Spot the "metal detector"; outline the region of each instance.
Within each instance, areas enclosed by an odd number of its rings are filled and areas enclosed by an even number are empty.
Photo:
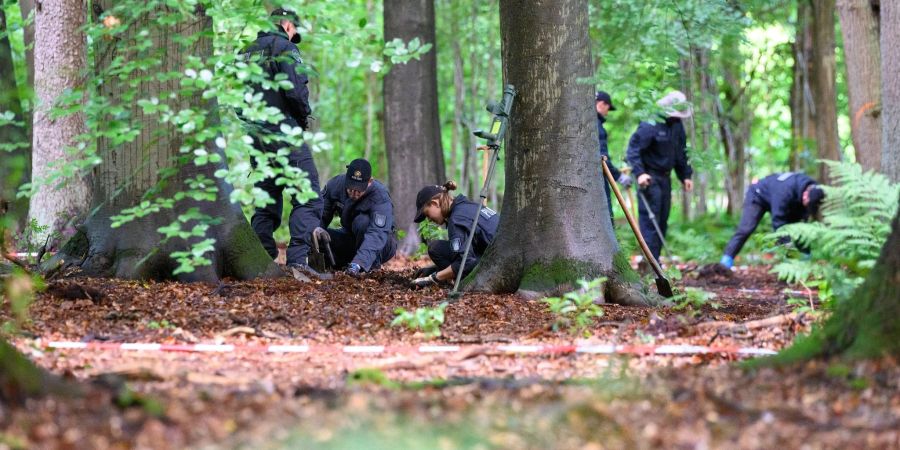
[[[513,102],[517,93],[513,85],[509,84],[505,86],[502,99],[500,103],[489,101],[486,110],[494,115],[490,131],[476,130],[472,134],[487,141],[486,145],[492,152],[488,171],[479,195],[480,199],[479,208],[483,206],[488,196],[488,189],[491,184],[496,167],[496,163],[499,159],[500,147],[505,135]],[[466,260],[470,251],[481,213],[475,214],[469,234],[467,238],[460,268],[457,274],[453,289],[450,295],[450,299],[457,299],[461,296],[459,289],[465,269]]]

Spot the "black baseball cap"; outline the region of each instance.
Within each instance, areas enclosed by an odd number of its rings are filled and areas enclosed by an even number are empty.
[[[595,95],[595,101],[603,101],[609,105],[611,111],[616,110],[615,106],[613,104],[610,96],[607,92],[603,91],[597,91]]]
[[[363,192],[367,189],[369,180],[371,179],[372,171],[370,163],[367,160],[359,158],[361,159],[356,159],[346,166],[347,169],[345,187],[351,189]]]
[[[292,22],[296,28],[299,23],[299,17],[294,11],[283,8],[278,8],[273,10],[270,16],[280,27],[280,20],[288,20]],[[299,31],[291,38],[291,42],[295,44],[299,44],[302,39]]]
[[[810,216],[816,216],[821,204],[825,197],[825,192],[820,186],[816,185],[810,185],[808,196],[809,200],[808,204],[806,208]]]
[[[419,223],[426,219],[422,208],[435,196],[445,191],[444,187],[436,185],[431,185],[423,188],[418,192],[416,199],[416,208],[417,214],[414,220],[415,223]]]

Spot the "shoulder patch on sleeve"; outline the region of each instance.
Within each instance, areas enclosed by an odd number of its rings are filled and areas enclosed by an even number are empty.
[[[454,253],[455,252],[461,252],[462,247],[460,238],[455,238],[451,240],[451,247]]]
[[[386,215],[378,213],[375,213],[374,217],[375,225],[382,228],[386,225],[387,221]]]
[[[482,207],[480,213],[485,219],[489,219],[497,214],[496,211],[495,211],[490,208],[486,207]]]
[[[298,49],[292,49],[289,54],[292,59],[296,62],[300,64],[304,64],[303,63],[300,53]]]

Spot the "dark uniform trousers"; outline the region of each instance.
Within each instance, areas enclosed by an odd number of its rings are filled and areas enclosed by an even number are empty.
[[[639,226],[641,233],[654,257],[659,261],[662,245],[662,239],[658,234],[648,214],[648,209],[653,212],[664,237],[667,232],[668,217],[671,205],[671,180],[669,175],[650,172],[652,180],[649,186],[641,190],[649,205],[644,204],[643,199],[638,198]]]
[[[446,240],[433,240],[428,243],[428,255],[439,271],[444,269],[451,265],[456,258],[456,252],[454,252],[450,241]],[[479,259],[478,256],[474,255],[474,251],[470,248],[469,261],[464,269],[463,277],[467,276],[477,264]],[[473,255],[475,263],[472,263]]]
[[[733,258],[739,253],[746,242],[752,234],[767,211],[768,208],[759,201],[755,192],[756,185],[752,184],[747,190],[745,194],[741,218],[737,230],[729,241],[725,249],[725,254]]]
[[[312,232],[320,224],[323,208],[323,201],[319,195],[320,189],[318,175],[310,148],[305,143],[298,149],[292,150],[288,158],[289,164],[302,170],[307,174],[312,189],[318,196],[301,205],[294,197],[290,201],[292,208],[288,222],[290,237],[286,260],[287,264],[305,264],[311,246]],[[257,183],[256,187],[266,191],[275,202],[260,208],[256,208],[251,221],[252,228],[258,236],[263,246],[272,258],[276,258],[278,253],[273,233],[280,226],[282,218],[284,185],[277,185],[277,178],[268,178]],[[284,144],[280,142],[263,143],[254,138],[254,147],[262,151],[274,152]]]
[[[352,262],[363,243],[365,236],[370,224],[370,219],[368,215],[360,214],[352,221],[352,233],[342,228],[332,229],[333,228],[326,229],[331,239],[330,245],[334,257],[336,266],[335,269],[342,269]],[[377,269],[385,262],[391,259],[395,255],[398,244],[397,238],[392,234],[370,269],[367,271],[373,271]]]

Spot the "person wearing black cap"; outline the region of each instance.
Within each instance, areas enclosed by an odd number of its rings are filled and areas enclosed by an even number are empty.
[[[355,159],[348,165],[346,174],[336,176],[328,182],[322,192],[324,200],[324,210],[320,226],[315,229],[314,236],[317,246],[325,242],[329,242],[335,259],[335,269],[344,268],[346,273],[355,277],[377,269],[395,255],[398,243],[394,234],[393,206],[388,190],[384,185],[372,177],[372,167],[366,159]],[[327,228],[336,214],[340,218],[341,228],[335,229]]]
[[[417,194],[416,203],[417,215],[413,221],[420,224],[425,218],[438,225],[446,225],[448,232],[448,240],[437,240],[428,242],[428,254],[434,264],[419,270],[413,283],[414,287],[425,287],[443,281],[450,281],[454,279],[462,264],[466,241],[476,214],[481,214],[465,266],[463,275],[466,275],[477,265],[478,261],[494,238],[499,222],[499,215],[491,209],[470,200],[464,195],[453,196],[449,193],[457,187],[454,181],[449,181],[441,186],[433,185],[422,188]]]
[[[668,218],[671,206],[671,173],[673,168],[677,177],[683,184],[686,191],[692,191],[693,185],[691,178],[693,171],[688,159],[686,148],[687,138],[682,120],[692,116],[691,106],[684,94],[678,91],[673,91],[658,101],[657,105],[661,108],[660,120],[641,122],[630,138],[626,154],[627,161],[631,167],[642,195],[638,198],[640,231],[654,258],[658,261],[667,229]],[[651,211],[658,224],[662,237],[657,231],[650,216]]]
[[[266,89],[260,84],[253,84],[252,88],[257,93],[261,93],[264,101],[270,107],[277,108],[283,116],[278,124],[264,121],[247,121],[247,127],[255,148],[261,152],[274,153],[285,146],[282,127],[300,127],[307,130],[310,113],[308,82],[296,44],[302,41],[296,26],[299,22],[297,13],[279,7],[271,13],[276,30],[259,32],[256,41],[241,53],[245,59],[257,61],[273,82],[279,74],[285,76],[290,87]],[[297,278],[303,278],[301,274],[309,275],[319,278],[326,278],[308,266],[308,257],[313,231],[320,222],[322,213],[322,199],[318,196],[319,184],[318,173],[309,147],[305,143],[299,148],[290,149],[288,164],[306,173],[316,197],[302,204],[295,199],[291,199],[292,210],[289,219],[290,241],[287,248],[287,265]],[[270,256],[274,259],[278,253],[273,233],[280,226],[282,214],[284,184],[279,183],[278,178],[268,178],[257,183],[256,187],[268,193],[274,203],[256,209],[251,220],[252,227]]]
[[[777,230],[784,225],[799,222],[816,216],[820,205],[825,196],[824,191],[815,180],[804,174],[791,172],[772,174],[751,185],[746,191],[741,219],[738,228],[728,243],[719,264],[730,269],[734,263],[734,259],[755,229],[766,212],[771,212],[773,229]],[[807,249],[801,249],[805,254]]]
[[[608,142],[608,135],[605,127],[606,117],[610,111],[615,111],[616,109],[612,102],[610,95],[604,91],[597,91],[595,97],[595,107],[597,115],[597,119],[599,146],[599,154],[607,158],[607,165],[611,173],[620,185],[626,188],[632,184],[632,178],[627,174],[623,173],[612,163],[612,159],[609,157]],[[605,190],[611,221],[613,216],[611,197],[611,189],[601,168],[601,177],[604,181]]]

